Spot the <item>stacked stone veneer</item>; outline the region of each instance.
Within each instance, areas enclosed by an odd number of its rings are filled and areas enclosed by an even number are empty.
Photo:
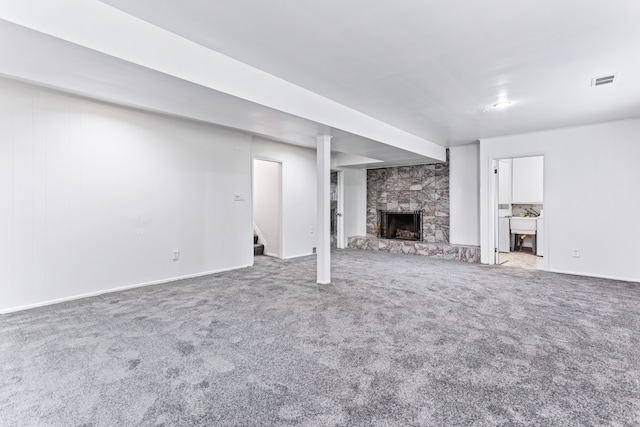
[[[431,243],[385,239],[381,239],[374,237],[365,237],[355,236],[349,238],[348,247],[353,249],[370,250],[424,256],[442,259],[478,263],[480,262],[480,248],[473,246],[464,246],[452,245],[445,243]]]
[[[367,236],[349,237],[349,248],[394,252],[473,262],[480,262],[480,251],[478,247],[455,246],[449,244],[449,165],[448,158],[446,163],[407,166],[367,170]],[[407,212],[423,209],[423,222],[422,226],[423,242],[386,239],[379,239],[376,235],[379,210]]]
[[[386,210],[404,212],[423,210],[423,220],[422,229],[424,242],[431,243],[448,243],[449,239],[449,167],[448,163],[407,166],[367,170],[367,236],[375,237],[378,224],[378,210]]]

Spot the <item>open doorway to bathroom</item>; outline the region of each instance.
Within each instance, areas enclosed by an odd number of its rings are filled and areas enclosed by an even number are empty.
[[[282,193],[282,164],[278,162],[254,158],[253,163],[253,217],[254,239],[254,255],[261,252],[265,255],[282,258],[282,211],[281,207]]]
[[[543,257],[544,253],[544,156],[533,156],[518,158],[499,159],[494,170],[497,175],[497,182],[496,237],[496,264],[531,269],[544,269]]]

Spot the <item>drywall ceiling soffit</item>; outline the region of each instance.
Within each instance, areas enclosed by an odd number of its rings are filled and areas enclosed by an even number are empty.
[[[32,54],[41,58],[38,70],[29,67],[24,74],[0,69],[3,74],[93,96],[89,87],[93,83],[120,84],[111,80],[128,79],[123,74],[138,67],[150,72],[156,72],[176,79],[158,90],[169,93],[179,92],[178,103],[196,105],[199,101],[198,96],[188,100],[189,92],[183,92],[179,80],[242,100],[258,104],[249,110],[255,112],[249,117],[263,128],[275,127],[282,128],[290,135],[289,127],[298,128],[301,122],[323,131],[306,132],[305,139],[314,138],[319,133],[340,129],[343,135],[355,135],[386,146],[388,154],[398,148],[435,161],[444,160],[444,148],[295,85],[225,56],[96,1],[86,0],[63,0],[68,9],[37,0],[26,0],[22,2],[10,2],[0,13],[5,20],[5,33],[18,32],[17,26],[64,41],[90,52],[97,52],[126,63],[131,67],[120,67],[120,75],[100,81],[84,75],[85,90],[81,91],[72,87],[55,85],[47,82],[49,72],[60,72],[58,53],[52,49],[54,43],[38,45],[32,44]],[[75,51],[70,63],[74,65],[90,53]],[[270,132],[256,132],[255,127],[249,128],[237,127],[271,137]],[[28,62],[14,49],[20,63]],[[43,10],[33,13],[34,5],[40,5]],[[42,78],[28,77],[40,71]],[[9,39],[23,41],[9,33]],[[190,116],[200,120],[210,121],[212,119]],[[279,120],[273,120],[274,112],[279,115]],[[170,97],[163,93],[164,99],[170,102]],[[243,113],[236,108],[236,116]],[[81,17],[89,22],[78,22]],[[118,33],[113,33],[112,28],[118,28]],[[256,112],[262,106],[267,110]],[[50,61],[41,59],[48,56]],[[129,40],[137,40],[133,45]],[[121,102],[111,98],[111,102]],[[283,139],[292,139],[287,135]]]
[[[333,145],[346,153],[367,157],[377,156],[372,162],[393,165],[406,161],[408,155],[426,164],[437,160],[421,156],[352,134],[334,129],[170,76],[144,68],[116,58],[66,42],[20,26],[0,20],[0,38],[15,40],[10,44],[0,44],[0,75],[11,79],[32,83],[84,97],[134,108],[217,125],[250,133],[284,143],[315,149],[317,143],[316,134],[329,134],[333,136]]]
[[[91,50],[0,20],[0,38],[13,39],[14,43],[0,44],[0,56],[4,59],[0,64],[0,73],[6,77],[32,83],[73,94],[142,110],[167,114],[245,131],[285,142],[314,148],[316,141],[313,136],[318,132],[326,132],[327,128],[312,122],[271,109],[161,73]]]
[[[521,2],[452,0],[447,2],[417,1],[400,4],[384,2],[327,0],[322,2],[273,0],[208,1],[186,0],[179,2],[164,0],[103,0],[103,2],[238,60],[275,75],[414,134],[443,145],[466,144],[481,138],[640,116],[640,56],[636,53],[640,34],[640,3],[635,0],[612,0],[605,3],[578,0]],[[590,78],[617,72],[620,80],[608,87],[590,88]],[[511,108],[497,112],[492,105],[504,98],[514,101]]]

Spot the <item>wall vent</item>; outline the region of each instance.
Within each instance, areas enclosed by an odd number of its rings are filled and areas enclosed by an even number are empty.
[[[614,83],[615,80],[617,75],[616,74],[612,74],[612,75],[597,77],[592,78],[591,82],[591,86],[594,87]]]

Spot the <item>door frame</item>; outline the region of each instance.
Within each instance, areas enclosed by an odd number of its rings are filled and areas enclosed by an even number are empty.
[[[500,265],[499,238],[499,204],[500,200],[499,193],[499,163],[500,159],[493,158],[492,161],[493,178],[492,182],[493,190],[493,195],[494,195],[492,204],[493,208],[493,223],[494,227],[493,240],[493,249],[494,253],[493,260],[493,264]]]
[[[337,245],[337,249],[344,249],[346,245],[344,233],[344,171],[340,170],[332,170],[331,172],[337,172],[337,195],[336,220],[337,230],[336,235]]]
[[[255,200],[254,199],[254,184],[255,172],[254,170],[255,160],[270,162],[278,164],[278,181],[277,185],[278,189],[278,202],[277,206],[278,210],[278,237],[277,235],[278,249],[277,254],[269,254],[269,256],[274,256],[280,259],[283,259],[284,250],[283,227],[283,161],[263,156],[256,156],[252,156],[251,169],[252,213],[251,211],[253,232],[256,232],[256,227],[254,219]],[[265,240],[258,229],[258,235],[260,239]]]
[[[490,177],[487,194],[487,213],[485,220],[480,222],[488,225],[488,236],[492,236],[488,241],[489,251],[494,253],[487,260],[488,265],[499,265],[499,253],[498,249],[499,227],[498,223],[499,187],[499,179],[498,174],[493,172],[499,167],[499,160],[533,157],[543,157],[543,194],[548,194],[547,189],[548,184],[547,171],[547,156],[544,152],[540,153],[533,152],[533,153],[496,156],[488,156],[489,171],[488,172]],[[549,262],[548,237],[543,237],[543,270],[547,271]],[[544,207],[545,213],[544,217],[547,218],[550,210]],[[483,215],[483,209],[481,205],[481,218]],[[483,199],[481,189],[481,204]],[[543,205],[547,206],[546,203],[543,199]],[[483,240],[481,236],[481,249]],[[549,228],[545,224],[545,229]]]

